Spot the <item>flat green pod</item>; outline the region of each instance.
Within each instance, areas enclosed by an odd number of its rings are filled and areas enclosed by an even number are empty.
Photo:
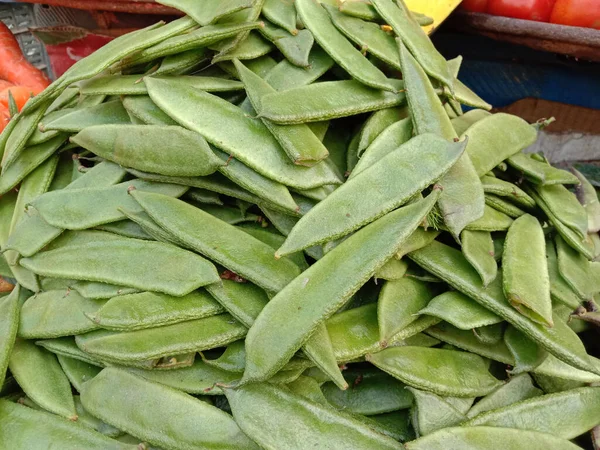
[[[120,286],[104,283],[89,281],[73,281],[69,283],[69,288],[71,288],[77,292],[82,296],[89,299],[109,299],[121,295],[126,295],[140,292],[140,290],[124,286]]]
[[[362,153],[368,148],[383,131],[387,129],[393,124],[408,117],[408,112],[406,108],[387,108],[373,112],[366,120],[360,134],[360,138],[357,152],[359,157],[362,157]]]
[[[440,178],[459,159],[465,144],[450,142],[429,134],[414,138],[361,173],[337,189],[323,201],[319,203],[300,219],[288,236],[283,246],[277,251],[276,255],[285,255],[321,243],[342,237],[374,220],[406,202],[412,197]]]
[[[484,207],[484,213],[482,217],[466,225],[464,229],[474,231],[487,231],[491,232],[496,231],[504,231],[509,229],[513,222],[513,219],[509,216],[485,204]]]
[[[222,40],[259,27],[262,23],[255,21],[248,21],[239,23],[231,22],[209,25],[184,33],[166,39],[125,59],[122,64],[128,66],[139,64],[155,60],[162,57],[176,54],[195,49],[199,49],[215,43]]]
[[[83,94],[126,95],[147,95],[147,90],[143,78],[139,75],[110,75],[106,76],[97,77],[80,84],[80,92]],[[216,77],[202,76],[179,76],[178,78],[184,80],[194,87],[201,90],[209,92],[226,92],[242,90],[244,85],[239,81]]]
[[[439,196],[439,192],[435,191],[423,200],[393,212],[359,231],[340,244],[296,278],[274,297],[263,310],[250,330],[246,341],[248,354],[244,376],[244,381],[267,379],[279,370],[302,345],[322,321],[326,319],[347,302],[350,298],[397,250],[428,213]],[[273,325],[292,315],[296,318],[280,328]]]
[[[15,449],[40,447],[54,445],[66,450],[79,450],[83,448],[91,450],[137,450],[139,446],[121,443],[76,422],[65,420],[55,415],[40,411],[15,403],[0,399],[0,419],[3,424],[0,434],[0,445],[5,448]]]
[[[499,443],[507,450],[520,450],[526,445],[528,449],[537,450],[545,450],[549,448],[560,450],[577,450],[581,448],[565,439],[561,439],[549,434],[534,431],[482,426],[466,427],[446,428],[406,444],[406,450],[463,450],[467,448],[475,448],[479,450],[492,450],[497,448]]]
[[[169,55],[164,58],[157,69],[152,74],[156,76],[164,76],[171,75],[176,76],[189,74],[201,69],[208,61],[206,54],[206,49],[199,49],[189,50],[181,53]]]
[[[459,329],[447,323],[442,323],[431,326],[425,332],[429,335],[453,346],[474,354],[479,355],[492,360],[501,362],[505,364],[514,365],[514,359],[507,346],[501,339],[494,343],[488,343],[484,342],[476,336],[475,331]]]
[[[78,422],[87,427],[93,429],[98,432],[108,437],[115,438],[125,434],[124,432],[114,427],[103,422],[86,411],[81,403],[79,396],[75,395],[74,397],[76,409],[78,416]]]
[[[497,265],[494,256],[494,246],[490,232],[484,231],[476,231],[464,230],[461,234],[462,251],[465,257],[478,272],[485,287],[497,277]]]
[[[62,134],[50,140],[40,144],[23,149],[10,166],[3,166],[7,169],[4,170],[0,179],[0,195],[4,195],[16,186],[38,167],[55,154],[56,151],[62,146],[66,139],[65,134]]]
[[[552,314],[552,305],[550,295],[550,285],[545,250],[545,243],[543,229],[536,218],[528,214],[515,220],[508,231],[502,258],[503,272],[503,285],[505,294],[510,304],[522,314],[533,321],[552,327],[553,323]]]
[[[550,279],[550,290],[552,299],[560,302],[574,309],[581,305],[581,300],[577,293],[573,290],[560,274],[556,249],[552,240],[546,240],[546,253],[549,277]]]
[[[72,189],[65,189],[46,193],[34,200],[31,204],[39,213],[42,218],[49,224],[58,228],[76,230],[82,230],[107,223],[119,221],[126,218],[118,209],[125,208],[130,210],[139,211],[140,209],[136,202],[128,194],[130,187],[138,190],[159,192],[168,195],[178,197],[184,194],[188,188],[184,186],[150,182],[142,180],[131,180],[112,186],[107,187]]]
[[[452,90],[453,84],[453,79],[446,61],[433,45],[431,41],[407,7],[404,1],[394,2],[391,0],[373,0],[372,3],[376,10],[381,16],[391,27],[411,53],[419,64],[428,75],[446,85]]]
[[[103,46],[102,51],[96,52],[88,58],[78,61],[39,95],[31,101],[23,108],[22,113],[33,109],[48,99],[54,99],[65,89],[74,83],[97,75],[128,55],[144,49],[175,35],[181,34],[197,25],[190,17],[183,17],[168,24],[158,23],[145,28],[119,37],[110,42],[108,46]]]
[[[503,337],[504,341],[514,358],[515,362],[515,367],[508,373],[515,375],[525,372],[530,372],[534,370],[544,362],[548,355],[548,353],[536,343],[523,334],[524,333],[509,325],[506,330]]]
[[[408,263],[404,261],[394,258],[392,258],[387,262],[375,273],[374,277],[376,280],[380,279],[390,281],[395,281],[399,280],[403,278],[408,268]]]
[[[258,223],[262,221],[261,217],[255,214],[246,212],[238,207],[222,207],[211,205],[199,205],[199,209],[230,225],[235,225],[246,222],[251,222]]]
[[[19,323],[19,317],[21,306],[30,293],[17,284],[8,296],[0,298],[0,387],[4,382],[12,350],[17,334]]]
[[[558,264],[559,273],[572,290],[582,299],[592,299],[594,294],[600,292],[600,263],[587,261],[587,258],[579,253],[565,242],[559,235],[555,239],[557,248]]]
[[[309,63],[308,58],[314,42],[313,34],[308,29],[300,30],[296,30],[296,34],[291,34],[286,30],[279,27],[265,20],[264,25],[258,29],[262,36],[274,44],[276,48],[280,51],[285,58],[293,64],[300,67],[308,67]]]
[[[270,179],[252,169],[241,162],[231,158],[225,153],[217,149],[213,148],[214,152],[225,162],[225,165],[219,167],[219,171],[233,182],[253,195],[257,197],[257,202],[252,203],[265,204],[289,214],[298,214],[298,206],[292,197],[288,188],[279,182]]]
[[[319,3],[306,0],[296,0],[295,4],[298,15],[302,20],[305,26],[312,32],[317,43],[345,70],[355,79],[372,88],[395,92],[396,88],[381,71],[360,53],[332,23],[327,13]]]
[[[492,345],[497,344],[502,340],[504,333],[505,327],[505,323],[496,323],[498,324],[489,325],[473,329],[473,334],[477,340],[484,344]]]
[[[145,379],[156,382],[187,393],[198,395],[222,395],[222,390],[215,385],[220,384],[228,384],[232,383],[240,378],[239,374],[223,370],[207,364],[204,360],[197,359],[191,366],[180,368],[176,370],[147,370],[131,368],[126,370]]]
[[[380,350],[379,335],[379,331],[377,321],[377,305],[373,303],[351,309],[335,314],[325,322],[331,341],[334,351],[336,359],[340,362],[351,361],[363,357],[365,354]]]
[[[182,296],[201,286],[220,281],[215,267],[208,261],[198,255],[171,245],[159,242],[145,241],[134,239],[121,238],[110,242],[95,242],[78,246],[74,245],[40,253],[30,258],[21,258],[20,265],[40,275],[87,281],[94,281],[165,293],[176,296]]]
[[[277,292],[282,289],[300,273],[300,269],[289,260],[274,260],[273,255],[273,249],[267,245],[235,227],[231,226],[199,209],[182,201],[165,196],[153,195],[132,190],[131,194],[142,207],[159,225],[167,230],[186,246],[211,258],[236,273],[269,291]],[[256,258],[261,258],[259,265]],[[199,222],[202,226],[198,227]]]
[[[125,108],[130,115],[140,121],[149,125],[157,125],[161,126],[166,125],[177,125],[177,123],[166,114],[151,100],[149,96],[124,96],[122,101]]]
[[[409,408],[413,400],[412,395],[405,389],[405,385],[384,372],[370,369],[362,370],[358,369],[357,371],[344,371],[344,377],[350,386],[347,390],[341,390],[330,381],[321,386],[324,397],[332,406],[341,411],[370,416]]]
[[[457,239],[462,230],[470,223],[482,217],[484,213],[484,196],[480,181],[468,154],[464,152],[460,158],[439,181],[443,191],[439,206],[445,225]],[[428,76],[398,37],[397,40],[399,47],[402,67],[403,77],[407,91],[407,99],[414,128],[416,134],[433,133],[449,141],[453,141],[458,137],[442,104]],[[381,4],[387,4],[386,8],[394,9],[393,3],[389,0],[383,0]],[[463,145],[468,146],[468,142],[463,141]]]
[[[405,242],[395,257],[398,259],[402,259],[406,254],[424,247],[429,244],[436,239],[440,232],[436,230],[429,230],[419,227],[413,233]]]
[[[589,260],[594,260],[598,255],[598,250],[596,247],[595,241],[590,237],[594,235],[588,235],[583,241],[578,234],[559,220],[540,197],[532,190],[528,193],[535,199],[536,203],[545,214],[560,236],[573,248],[583,255]]]
[[[222,51],[228,45],[227,41],[221,41],[209,46],[210,49],[220,52],[212,58],[212,63],[215,63],[223,61],[229,61],[234,59],[245,60],[254,60],[270,53],[273,49],[273,45],[268,41],[262,38],[261,35],[254,30],[253,30],[248,33],[246,38],[240,42],[237,46],[226,52]]]
[[[105,302],[84,298],[75,291],[54,290],[38,293],[30,297],[23,305],[21,309],[18,336],[25,339],[51,338],[74,335],[91,331],[98,328],[86,315],[95,313]]]
[[[222,285],[215,283],[207,286],[206,289],[229,313],[246,326],[250,327],[269,300],[266,292],[255,285],[251,283],[239,283],[229,280],[222,280]]]
[[[342,80],[313,83],[305,86],[295,87],[265,96],[261,101],[262,107],[258,115],[279,124],[294,124],[327,120],[355,115],[366,112],[375,111],[401,105],[406,103],[406,95],[402,91],[404,84],[398,80],[389,80],[395,83],[397,93],[372,89],[355,80]]]
[[[517,206],[510,202],[500,197],[486,193],[485,198],[485,203],[490,206],[494,209],[512,218],[517,218],[527,213],[521,209]]]
[[[413,130],[412,122],[410,118],[404,118],[392,124],[380,133],[364,151],[348,178],[351,179],[359,173],[373,165],[386,156],[391,153],[411,139]]]
[[[262,123],[249,117],[239,108],[213,95],[192,89],[182,83],[148,78],[146,82],[152,100],[160,107],[182,125],[203,135],[208,141],[268,178],[286,185],[303,189],[308,189],[328,184],[336,184],[340,182],[333,172],[324,165],[320,165],[310,168],[293,166],[278,143]],[[206,114],[195,114],[200,103]]]
[[[182,392],[137,376],[124,370],[115,368],[107,368],[92,380],[85,384],[81,396],[82,404],[90,413],[109,424],[140,437],[153,444],[175,449],[194,448],[213,448],[234,449],[245,448],[252,449],[257,447],[240,430],[231,417],[221,410]],[[138,413],[149,410],[154,411],[152,415]]]
[[[57,355],[61,355],[94,365],[100,367],[104,367],[106,364],[92,356],[84,352],[76,346],[74,337],[64,337],[59,338],[40,340],[36,341],[35,344]]]
[[[255,224],[243,224],[238,226],[246,232],[261,241],[270,246],[275,250],[281,246],[285,240],[285,236],[282,235],[272,227],[268,227],[266,228],[261,225]],[[306,270],[309,266],[303,254],[299,253],[288,257],[302,270]]]
[[[303,124],[291,125],[285,126],[277,125],[263,118],[262,121],[282,147],[293,162],[301,165],[312,166],[324,159],[329,155],[327,149],[307,125]],[[277,91],[261,78],[254,74],[238,61],[234,61],[237,69],[244,84],[253,108],[260,111],[262,103],[261,101],[264,96]]]
[[[465,295],[457,291],[449,291],[435,297],[418,313],[437,317],[449,323],[462,330],[467,330],[500,323],[503,319],[491,311]]]
[[[600,231],[600,203],[595,188],[585,176],[575,169],[573,167],[571,170],[580,181],[580,185],[576,187],[576,194],[578,199],[586,211],[588,219],[588,233],[594,233]]]
[[[560,360],[552,355],[548,355],[540,365],[533,370],[533,374],[536,376],[538,375],[575,382],[588,383],[596,383],[600,382],[600,376],[591,372],[578,369]],[[590,357],[592,365],[600,368],[600,361],[596,358]]]
[[[211,316],[222,313],[224,310],[209,294],[202,290],[196,290],[182,297],[174,297],[169,295],[150,292],[144,292],[118,296],[112,298],[98,309],[87,313],[88,318],[100,327],[111,330],[130,331],[146,328],[152,328]]]
[[[535,187],[536,191],[547,207],[560,221],[580,236],[581,239],[586,239],[588,232],[588,218],[586,210],[579,202],[576,196],[563,185],[557,184],[556,185],[540,186]]]
[[[452,119],[451,120],[452,125],[455,130],[456,134],[460,136],[471,126],[475,123],[491,115],[492,114],[483,109],[474,109],[464,113],[464,114]]]
[[[471,298],[506,320],[529,337],[544,347],[547,351],[563,361],[580,369],[587,370],[600,374],[591,364],[589,357],[577,335],[561,320],[554,320],[554,328],[549,328],[533,322],[514,309],[506,299],[503,292],[500,276],[486,288],[482,286],[479,276],[462,255],[460,251],[439,242],[434,242],[428,246],[409,254],[410,258],[422,267],[447,282],[453,287]]]
[[[566,171],[552,167],[549,163],[534,159],[531,154],[517,153],[506,160],[510,166],[520,172],[529,180],[536,184],[546,185],[565,184],[579,184],[578,178],[572,174]]]
[[[405,277],[398,280],[386,282],[381,290],[377,303],[378,313],[377,311],[380,334],[380,339],[382,347],[386,346],[390,339],[413,322],[419,317],[419,313],[429,302],[435,296],[434,292],[429,285],[423,282]]]
[[[309,85],[315,81],[332,67],[335,62],[321,48],[313,46],[309,56],[309,68],[303,68],[295,66],[285,59],[281,61],[266,74],[264,78],[275,90],[281,91],[297,87]]]
[[[153,240],[154,238],[149,234],[139,225],[133,221],[127,219],[116,222],[100,225],[96,229],[116,234],[120,236],[146,240]]]
[[[419,390],[409,387],[408,390],[414,395],[414,403],[411,421],[418,436],[424,436],[432,433],[438,430],[456,425],[465,420],[465,415],[441,397],[433,393]]]
[[[176,126],[118,125],[99,125],[86,128],[71,138],[71,141],[101,157],[125,167],[131,167],[139,170],[171,176],[206,176],[214,172],[225,163],[213,153],[205,139],[201,135]]]
[[[47,101],[39,105],[37,109],[27,112],[21,111],[13,120],[15,124],[14,128],[10,129],[4,146],[2,158],[2,175],[4,176],[8,169],[19,157],[25,148],[28,140],[36,129],[49,104]]]
[[[284,2],[277,0],[266,0],[264,4],[261,12],[268,20],[291,33],[294,34],[298,32],[296,22],[297,18],[295,6],[292,2]]]
[[[75,341],[80,349],[98,358],[124,362],[148,360],[171,355],[177,355],[189,352],[206,350],[226,345],[245,336],[247,329],[236,321],[228,314],[223,314],[159,327],[126,332],[116,332],[100,330],[77,336]]]
[[[131,124],[130,119],[120,100],[116,100],[85,108],[77,109],[50,122],[39,124],[42,131],[56,130],[66,132],[76,133],[81,131],[88,127],[96,125],[119,124]]]
[[[477,172],[480,177],[489,172],[500,163],[534,143],[537,138],[537,131],[525,121],[519,117],[503,113],[496,113],[476,122],[464,132],[461,137],[468,136],[467,152]]]
[[[245,356],[244,341],[240,340],[230,343],[225,350],[218,358],[214,359],[203,358],[204,363],[212,367],[229,372],[238,373],[243,373],[245,366]]]
[[[225,389],[225,393],[229,401],[234,418],[244,432],[262,447],[269,448],[326,448],[332,445],[356,449],[403,449],[402,445],[393,439],[373,431],[370,427],[358,421],[351,416],[335,410],[333,408],[315,403],[289,391],[266,383],[244,385],[236,389]],[[325,421],[327,425],[327,433],[315,433],[314,430],[320,429]],[[297,424],[292,430],[289,426],[290,422]]]
[[[484,175],[481,179],[485,194],[492,194],[501,197],[506,197],[521,206],[527,208],[535,208],[536,204],[535,200],[519,187],[512,183],[492,176]]]
[[[483,413],[464,423],[463,426],[493,426],[538,431],[550,434],[565,439],[572,439],[582,434],[598,424],[598,417],[600,417],[600,388],[587,387],[532,398],[501,408]]]
[[[347,15],[342,12],[336,7],[325,4],[324,6],[330,16],[333,23],[340,32],[350,40],[360,47],[364,52],[369,53],[396,69],[401,70],[400,61],[399,56],[394,38],[391,34],[386,33],[378,24]]]
[[[354,0],[350,1],[343,2],[339,4],[339,10],[343,13],[352,17],[355,17],[371,21],[381,21],[382,19],[378,12],[375,9],[370,2],[361,0]]]
[[[97,375],[103,368],[71,357],[58,354],[57,357],[63,371],[69,380],[72,386],[79,392],[81,392],[83,384]]]
[[[502,383],[489,373],[485,361],[479,356],[464,352],[432,348],[405,346],[389,348],[377,353],[367,355],[366,359],[377,367],[410,386],[442,395],[461,397],[473,397],[486,395]]]
[[[533,385],[533,381],[528,374],[524,373],[510,379],[505,385],[501,386],[497,389],[481,399],[472,407],[468,410],[467,417],[471,418],[488,411],[498,409],[524,400],[542,395],[542,391]]]
[[[38,405],[48,411],[71,420],[77,419],[73,398],[69,381],[60,366],[56,358],[53,354],[29,341],[17,339],[14,344],[9,363],[9,369],[25,393]]]

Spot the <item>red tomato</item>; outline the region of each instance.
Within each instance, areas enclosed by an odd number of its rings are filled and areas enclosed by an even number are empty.
[[[549,21],[553,6],[556,0],[489,0],[487,12],[494,15],[545,22]],[[591,2],[596,0],[588,0]]]
[[[461,8],[468,11],[475,12],[486,12],[488,4],[488,0],[464,0],[461,4]]]
[[[552,23],[591,28],[600,29],[600,0],[556,0],[550,19]]]

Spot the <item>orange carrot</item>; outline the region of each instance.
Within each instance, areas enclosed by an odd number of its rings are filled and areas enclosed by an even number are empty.
[[[10,115],[7,107],[5,107],[2,105],[0,105],[0,132],[2,132],[10,120]]]
[[[50,84],[50,80],[39,70],[34,67],[26,60],[21,51],[17,41],[12,33],[4,23],[0,22],[0,78],[19,85],[30,86],[36,94],[43,90]]]
[[[14,84],[5,80],[1,80],[0,78],[0,91],[2,91],[10,87],[13,87],[14,85]]]
[[[36,94],[35,89],[25,86],[12,86],[0,91],[0,105],[4,106],[8,108],[9,104],[9,90],[12,95],[19,111],[22,109],[25,104],[30,98]]]

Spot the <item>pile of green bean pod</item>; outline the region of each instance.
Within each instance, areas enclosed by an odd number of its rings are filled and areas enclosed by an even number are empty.
[[[597,357],[600,316],[593,299],[600,294],[600,206],[595,188],[579,172],[556,169],[541,155],[524,153],[548,121],[530,124],[515,116],[497,112],[457,79],[462,59],[445,60],[421,28],[430,19],[410,11],[401,0],[346,1],[314,0],[161,0],[187,15],[119,37],[75,65],[15,115],[0,138],[1,168],[0,193],[0,449],[338,449],[487,450],[600,448],[600,361]]]

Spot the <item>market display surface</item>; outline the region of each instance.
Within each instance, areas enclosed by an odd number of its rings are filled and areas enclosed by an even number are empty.
[[[600,208],[595,188],[580,174],[552,167],[541,155],[523,153],[548,121],[530,124],[515,116],[489,113],[491,107],[457,79],[462,59],[444,60],[421,27],[429,18],[411,13],[401,0],[357,2],[255,0],[209,1],[162,0],[188,16],[121,36],[76,65],[22,107],[1,135],[0,238],[4,297],[0,298],[0,449],[414,449],[572,449],[600,444],[600,360],[589,353],[600,318],[593,299],[600,291]]]

